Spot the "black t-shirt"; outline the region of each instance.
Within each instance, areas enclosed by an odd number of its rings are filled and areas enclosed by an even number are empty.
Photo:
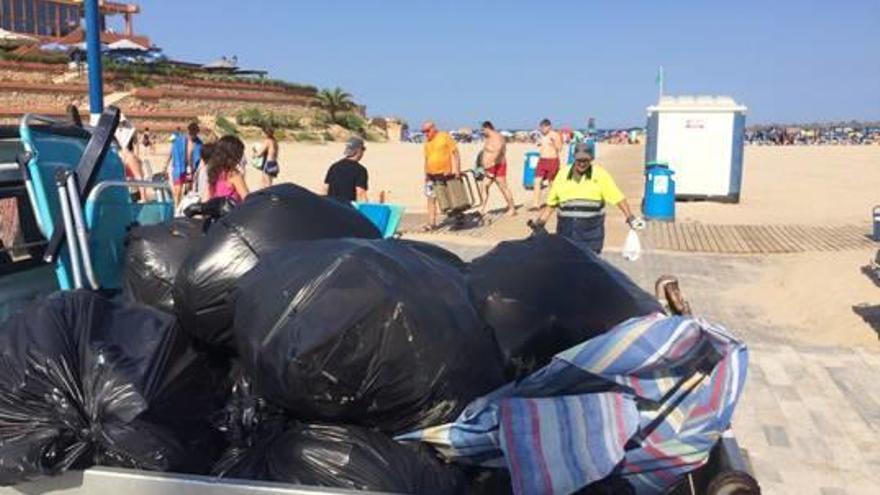
[[[328,186],[328,196],[343,202],[350,202],[356,200],[356,187],[368,190],[368,173],[366,168],[355,160],[345,158],[331,165],[325,177],[325,182]]]

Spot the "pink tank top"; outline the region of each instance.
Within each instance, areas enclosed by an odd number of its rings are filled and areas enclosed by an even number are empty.
[[[240,203],[242,199],[232,184],[228,179],[226,173],[222,173],[218,178],[215,184],[210,188],[211,198],[226,197],[230,199],[236,203]]]

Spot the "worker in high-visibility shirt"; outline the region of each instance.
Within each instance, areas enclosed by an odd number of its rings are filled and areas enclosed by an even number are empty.
[[[593,163],[593,157],[586,143],[579,143],[574,150],[574,164],[567,169],[561,170],[553,182],[545,206],[536,220],[528,223],[533,228],[542,228],[553,212],[557,210],[557,233],[585,246],[599,254],[603,248],[605,233],[604,225],[606,204],[615,205],[622,211],[630,227],[638,231],[645,227],[644,220],[632,214],[629,204],[611,176],[604,168]]]

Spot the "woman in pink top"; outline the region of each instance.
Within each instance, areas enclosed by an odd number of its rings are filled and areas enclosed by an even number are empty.
[[[210,151],[210,155],[207,160],[208,187],[202,193],[202,200],[205,201],[220,197],[226,197],[238,204],[245,199],[249,192],[243,176],[238,167],[244,154],[245,147],[243,142],[235,136],[228,135],[221,138],[215,143]]]

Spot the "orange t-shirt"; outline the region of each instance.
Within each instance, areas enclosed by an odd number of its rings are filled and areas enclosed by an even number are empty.
[[[434,138],[424,143],[424,152],[426,161],[425,172],[428,174],[451,174],[453,169],[453,152],[457,150],[457,145],[453,138],[446,132],[438,132]]]

